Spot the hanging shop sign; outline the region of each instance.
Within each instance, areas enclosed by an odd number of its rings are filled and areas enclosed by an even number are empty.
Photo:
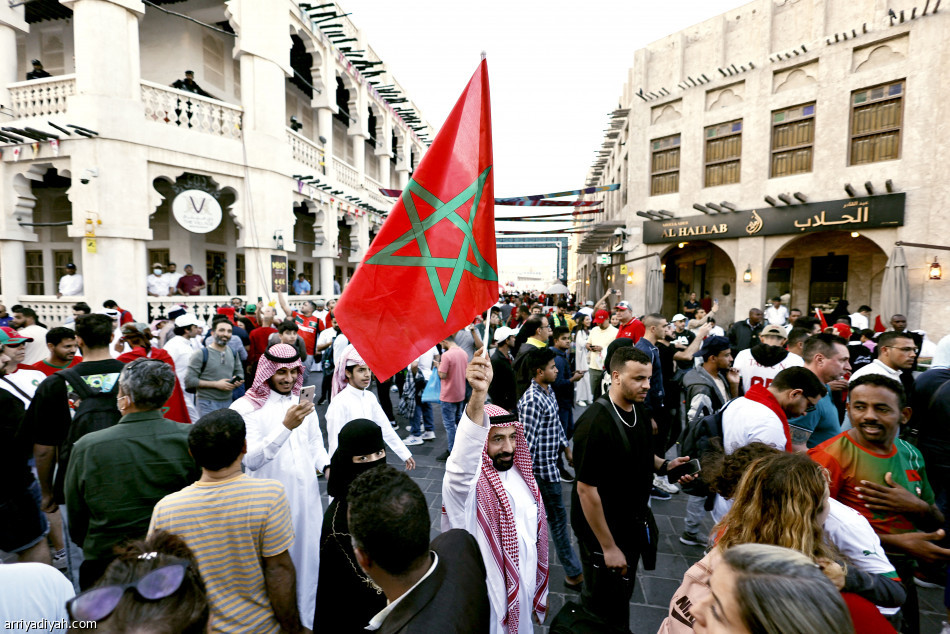
[[[288,293],[288,270],[287,257],[282,255],[271,255],[272,288],[271,292],[279,292]]]
[[[187,189],[177,194],[172,203],[172,211],[177,222],[189,232],[202,234],[210,232],[218,227],[222,219],[222,208],[216,198],[207,192],[195,189]]]
[[[643,244],[655,244],[697,239],[716,239],[779,235],[794,235],[825,231],[855,231],[872,228],[896,227],[904,225],[905,192],[874,196],[741,211],[727,214],[703,215],[643,222]]]

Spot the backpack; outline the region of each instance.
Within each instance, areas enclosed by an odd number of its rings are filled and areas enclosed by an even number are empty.
[[[203,346],[201,350],[202,354],[202,362],[198,374],[199,380],[205,369],[209,358],[208,348]],[[235,361],[235,368],[237,368],[240,363],[237,353],[232,349],[231,351]],[[197,392],[197,388],[191,388],[182,386],[184,391],[190,394],[194,394]],[[256,363],[255,365],[255,373],[256,371]]]
[[[701,417],[697,416],[685,426],[677,442],[679,455],[701,460],[703,455],[709,451],[712,439],[717,438],[721,443],[723,439],[723,416],[726,409],[732,401],[728,401],[724,406],[714,413]],[[683,489],[691,495],[704,497],[710,494],[707,484],[698,478]]]
[[[88,386],[75,369],[69,368],[58,372],[80,398],[78,405],[73,414],[66,439],[60,448],[58,466],[55,485],[55,495],[58,500],[62,500],[65,475],[72,447],[84,435],[114,426],[121,418],[117,403],[118,382],[107,392]]]

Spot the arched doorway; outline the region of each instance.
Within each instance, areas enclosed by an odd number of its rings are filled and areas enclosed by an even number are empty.
[[[683,305],[693,291],[705,306],[717,298],[720,305],[718,322],[729,323],[734,319],[735,309],[736,269],[729,255],[712,242],[700,240],[680,243],[671,247],[661,258],[663,268],[664,286],[663,313],[668,319],[683,310]]]
[[[778,250],[769,265],[765,298],[787,295],[789,309],[796,308],[811,314],[816,307],[829,312],[840,299],[847,300],[852,313],[863,303],[873,307],[879,305],[882,278],[888,255],[874,241],[856,232],[832,231],[794,237]]]

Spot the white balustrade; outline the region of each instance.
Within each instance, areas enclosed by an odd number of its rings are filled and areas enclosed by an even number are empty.
[[[288,129],[287,132],[288,141],[291,147],[293,159],[300,163],[315,170],[321,174],[325,174],[325,153],[324,149],[313,141],[294,131]]]
[[[37,312],[38,320],[48,328],[60,326],[73,318],[72,304],[86,301],[84,296],[65,296],[59,299],[54,295],[19,295],[16,302]],[[7,308],[10,309],[10,304],[6,304]]]
[[[359,175],[358,171],[353,167],[334,156],[333,160],[336,179],[341,183],[357,190],[361,189]]]
[[[167,319],[170,311],[174,310],[183,306],[187,312],[192,313],[209,325],[219,307],[230,306],[231,296],[178,296],[156,297],[149,296],[147,300],[148,306],[148,313],[147,317],[149,323],[157,319]]]
[[[7,84],[11,100],[10,106],[18,118],[39,117],[66,113],[67,107],[67,97],[74,95],[76,79],[75,74],[71,74]]]
[[[365,190],[368,197],[373,205],[385,213],[389,211],[393,206],[396,200],[383,196],[379,191],[383,184],[367,176]]]
[[[142,80],[142,99],[145,109],[146,119],[153,121],[227,138],[242,139],[242,108],[218,100],[205,97],[189,92]]]

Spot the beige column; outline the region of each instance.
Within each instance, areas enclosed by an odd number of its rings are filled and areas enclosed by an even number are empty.
[[[0,3],[0,105],[7,107],[12,106],[7,84],[25,79],[17,76],[18,65],[21,60],[17,60],[17,51],[16,40],[17,32],[28,33],[29,27],[24,18],[24,5],[11,8],[8,3]]]

